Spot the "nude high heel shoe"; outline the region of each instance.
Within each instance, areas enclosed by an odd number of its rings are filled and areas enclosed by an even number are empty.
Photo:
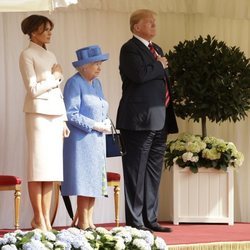
[[[33,218],[31,222],[31,225],[32,229],[39,229],[43,231],[47,231],[47,230],[46,226],[41,224],[42,225],[37,225],[34,218]]]

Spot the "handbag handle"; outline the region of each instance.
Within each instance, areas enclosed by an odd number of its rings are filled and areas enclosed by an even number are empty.
[[[118,135],[116,134],[118,134],[115,126],[114,125],[113,121],[109,118],[109,119],[111,123],[111,129],[113,140],[114,138],[114,134]]]
[[[115,143],[117,137],[118,138],[119,138],[117,143],[119,143],[119,145],[121,156],[125,155],[126,153],[126,151],[123,140],[122,139],[121,134],[117,132],[116,128],[112,120],[113,119],[111,119],[108,117],[111,123],[111,127],[112,139]]]

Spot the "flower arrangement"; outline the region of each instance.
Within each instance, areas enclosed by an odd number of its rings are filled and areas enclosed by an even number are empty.
[[[184,168],[188,166],[193,173],[197,173],[199,167],[214,168],[219,170],[222,169],[226,171],[228,167],[237,167],[241,166],[244,160],[243,154],[237,150],[235,145],[231,142],[225,142],[224,140],[209,136],[203,137],[199,135],[194,135],[187,133],[181,133],[176,140],[171,141],[167,142],[167,145],[165,155],[165,167],[170,168],[176,163],[180,167]]]
[[[56,250],[96,250],[100,249],[105,250],[145,250],[166,250],[167,246],[163,239],[152,234],[148,231],[138,230],[134,228],[125,226],[127,227],[115,227],[109,231],[104,228],[99,227],[92,231],[82,230],[75,228],[69,228],[64,230],[58,231],[55,230],[46,232],[36,229],[35,230],[26,232],[18,230],[12,233],[5,234],[0,240],[0,250],[16,250],[20,249],[25,250],[49,250],[47,249]]]

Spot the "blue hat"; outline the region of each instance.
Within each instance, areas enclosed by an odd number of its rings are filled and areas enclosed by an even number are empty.
[[[90,63],[99,61],[103,61],[108,60],[109,56],[109,54],[102,54],[100,47],[97,45],[94,45],[83,48],[82,48],[76,51],[78,61],[72,62],[73,66],[76,68],[82,66],[82,65]]]

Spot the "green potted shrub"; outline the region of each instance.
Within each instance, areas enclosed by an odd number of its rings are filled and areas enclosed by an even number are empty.
[[[204,144],[212,138],[207,137],[206,122],[208,120],[218,123],[229,121],[235,122],[243,119],[247,116],[247,112],[250,108],[250,62],[240,50],[238,47],[228,47],[226,43],[208,35],[204,39],[201,35],[198,39],[184,41],[175,46],[173,50],[168,52],[166,56],[169,62],[169,69],[171,78],[173,95],[173,102],[175,107],[176,115],[184,119],[190,119],[196,122],[201,122],[202,128],[202,135],[198,137]],[[174,163],[174,159],[178,160],[178,165],[182,167],[190,166],[192,172],[197,172],[200,166],[209,166],[219,169],[225,169],[229,166],[240,166],[243,160],[243,156],[235,147],[232,143],[223,142],[223,146],[216,144],[207,143],[206,147],[199,152],[188,151],[186,147],[179,150],[175,144],[180,142],[183,138],[180,138],[175,141],[168,142],[165,158],[165,163],[166,167],[171,167]],[[190,152],[199,157],[197,162],[188,161],[183,162],[182,154]],[[214,159],[208,159],[204,158],[204,149],[210,149],[218,157]],[[221,152],[222,148],[227,151]]]

